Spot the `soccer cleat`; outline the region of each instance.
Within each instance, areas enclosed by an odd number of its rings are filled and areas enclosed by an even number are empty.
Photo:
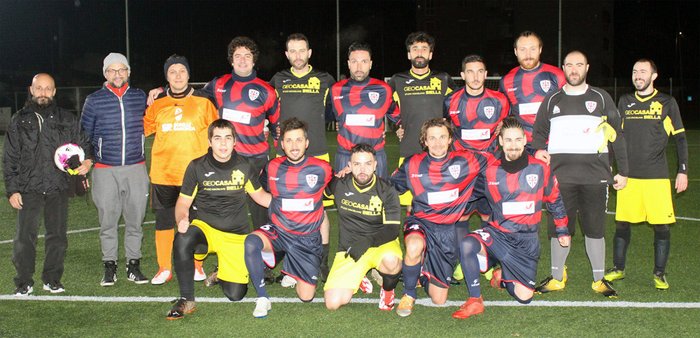
[[[370,273],[370,274],[372,278],[377,284],[377,285],[382,286],[383,284],[383,278],[377,269],[372,269]]]
[[[490,285],[494,288],[498,289],[502,289],[502,269],[500,268],[495,268],[497,269],[492,269],[492,277],[490,280]]]
[[[387,291],[382,288],[380,292],[379,308],[380,310],[389,311],[393,310],[395,301],[395,294],[394,290]]]
[[[656,272],[654,275],[654,280],[655,288],[658,290],[665,290],[669,289],[670,286],[666,279],[665,274],[666,273],[657,274]]]
[[[566,273],[565,278],[561,281],[554,279],[551,275],[539,283],[535,290],[535,292],[542,294],[554,291],[559,291],[563,290],[566,286]]]
[[[609,281],[604,278],[600,280],[592,283],[592,289],[597,293],[599,293],[603,295],[608,298],[618,298],[618,295],[616,291],[612,286],[613,285]]]
[[[161,268],[157,273],[151,280],[151,284],[154,285],[160,285],[164,284],[172,279],[172,273],[170,270]]]
[[[284,275],[281,281],[280,280],[280,285],[285,288],[293,288],[296,286],[297,282],[294,278],[288,275]]]
[[[218,274],[218,269],[214,271],[204,280],[204,285],[208,287],[216,285],[219,283]]]
[[[256,318],[263,318],[267,316],[269,311],[271,310],[271,302],[269,298],[265,297],[259,297],[256,301],[256,306],[253,312],[253,316]]]
[[[104,261],[104,274],[102,279],[100,285],[104,287],[112,286],[116,283],[117,279],[117,265],[115,261]]]
[[[57,293],[61,293],[65,291],[64,287],[60,282],[56,281],[52,281],[43,285],[43,290],[48,291],[53,294]]]
[[[484,305],[482,297],[470,297],[465,303],[461,305],[459,309],[452,314],[452,317],[456,319],[465,319],[470,317],[476,315],[480,314],[484,312]]]
[[[127,275],[127,279],[137,284],[147,284],[149,281],[147,277],[143,275],[140,269],[140,259],[132,259],[128,261],[126,269]]]
[[[198,282],[201,281],[205,281],[207,278],[207,276],[200,261],[200,264],[196,264],[195,262],[194,277],[194,281]]]
[[[182,297],[172,301],[174,305],[168,312],[165,319],[171,320],[175,320],[180,319],[184,317],[184,315],[193,313],[196,310],[195,301],[189,301]]]
[[[359,288],[364,294],[371,294],[373,290],[373,285],[369,279],[365,276],[364,276],[360,283]]]
[[[612,281],[621,280],[625,278],[625,274],[624,270],[619,269],[616,267],[614,267],[607,270],[604,276],[604,280],[605,279],[612,282]]]
[[[396,313],[401,317],[406,317],[412,314],[412,310],[414,306],[415,300],[414,298],[408,295],[404,295],[401,299],[399,305],[397,306]]]
[[[29,296],[33,291],[33,286],[28,284],[27,284],[19,286],[15,289],[14,294],[15,296],[22,297]]]

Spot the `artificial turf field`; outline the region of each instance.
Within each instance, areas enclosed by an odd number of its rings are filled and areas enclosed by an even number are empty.
[[[240,303],[229,303],[219,288],[196,283],[197,312],[179,321],[165,321],[165,314],[178,293],[175,281],[162,286],[136,285],[126,280],[123,261],[119,262],[118,283],[108,289],[98,285],[103,272],[97,226],[96,210],[88,198],[76,198],[71,201],[69,220],[69,243],[63,281],[67,292],[56,296],[42,290],[40,277],[43,258],[43,238],[37,241],[37,269],[33,296],[20,299],[12,296],[14,269],[11,259],[16,213],[6,201],[0,204],[0,337],[77,336],[220,336],[249,337],[322,336],[544,336],[700,336],[700,295],[696,278],[700,273],[698,241],[700,237],[700,189],[693,173],[700,163],[694,155],[700,147],[700,132],[689,130],[690,182],[688,191],[675,196],[676,215],[683,217],[672,227],[672,246],[667,275],[671,288],[666,291],[655,291],[652,280],[653,256],[653,231],[648,225],[633,226],[632,242],[628,252],[627,278],[614,284],[620,296],[617,300],[609,300],[591,290],[591,273],[579,231],[573,239],[572,250],[568,260],[569,281],[565,291],[537,296],[530,305],[518,305],[505,292],[492,289],[482,280],[486,311],[483,315],[465,320],[454,320],[449,316],[467,296],[464,284],[451,288],[447,307],[429,306],[425,293],[418,289],[419,303],[410,317],[400,318],[393,312],[384,312],[377,309],[378,285],[372,295],[356,295],[357,301],[334,312],[327,311],[322,303],[322,285],[318,288],[316,302],[306,305],[296,299],[294,291],[275,284],[268,289],[273,298],[273,309],[265,320],[252,318],[255,293],[251,286],[246,298]],[[149,277],[156,273],[153,215],[148,213],[144,227],[142,270]],[[537,280],[549,275],[549,246],[541,230],[542,251]],[[387,133],[387,152],[391,169],[398,156],[397,140],[393,135]],[[607,225],[608,267],[611,263],[614,216],[610,214]],[[328,211],[332,226],[331,252],[335,249],[337,231],[335,211]],[[671,143],[668,150],[670,166],[675,170],[675,146]],[[611,191],[609,210],[614,211],[615,193]],[[329,132],[329,143],[334,151],[335,135]],[[211,272],[213,261],[205,262],[205,269]],[[397,290],[397,299],[401,293],[401,283]]]

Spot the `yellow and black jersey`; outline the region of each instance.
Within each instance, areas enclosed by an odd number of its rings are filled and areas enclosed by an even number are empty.
[[[197,210],[196,217],[217,230],[239,234],[246,234],[249,230],[249,224],[246,207],[246,193],[252,193],[262,188],[259,182],[259,173],[255,172],[248,159],[234,152],[229,161],[222,163],[214,158],[210,149],[207,154],[192,161],[187,167],[180,192],[180,196],[185,198],[194,199],[193,205]]]
[[[423,151],[419,143],[420,130],[423,123],[429,119],[443,117],[443,100],[456,87],[448,73],[431,71],[422,75],[417,75],[410,70],[393,75],[388,82],[393,91],[394,101],[399,104],[401,123],[405,133],[400,145],[400,157],[406,157]]]
[[[181,186],[185,170],[190,161],[205,154],[208,148],[208,125],[218,118],[218,112],[212,101],[195,90],[189,88],[190,93],[180,98],[176,98],[165,92],[147,109],[144,118],[144,132],[146,136],[155,135],[151,153],[150,177],[151,183],[164,185]]]
[[[671,96],[654,90],[651,95],[642,97],[636,93],[623,95],[618,101],[618,108],[623,119],[623,131],[625,139],[628,145],[627,149],[629,165],[629,177],[646,179],[669,178],[668,166],[666,156],[666,149],[669,135],[674,135],[676,142],[679,162],[678,167],[678,173],[687,173],[688,153],[684,127],[676,100]]]
[[[370,247],[377,247],[398,237],[401,215],[401,210],[397,191],[390,184],[374,175],[371,181],[364,186],[358,185],[350,174],[342,178],[334,178],[329,186],[330,191],[334,194],[339,218],[339,244],[338,251],[345,251],[349,249],[353,251],[353,256],[360,256]]]
[[[309,70],[303,74],[297,74],[288,69],[276,73],[270,81],[270,85],[274,87],[280,102],[280,122],[295,117],[307,123],[308,129],[309,146],[306,155],[317,156],[328,153],[325,131],[325,115],[326,109],[330,109],[330,104],[329,90],[335,81],[333,77],[326,72],[316,70],[309,66]],[[283,155],[283,150],[278,146],[277,153]]]

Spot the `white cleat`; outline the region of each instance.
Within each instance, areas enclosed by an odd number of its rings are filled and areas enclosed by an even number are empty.
[[[256,318],[265,318],[268,314],[268,313],[271,309],[271,302],[269,298],[263,297],[259,297],[256,301],[256,306],[253,312],[253,316]]]

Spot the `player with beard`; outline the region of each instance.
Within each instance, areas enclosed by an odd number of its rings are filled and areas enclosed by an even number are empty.
[[[378,163],[376,173],[381,178],[388,178],[386,154],[384,150],[385,141],[384,136],[385,129],[384,120],[385,115],[395,123],[399,116],[398,107],[393,100],[393,92],[389,85],[383,81],[369,77],[372,66],[371,49],[367,43],[355,42],[348,47],[348,66],[350,73],[350,79],[345,79],[334,84],[331,89],[334,115],[338,124],[338,133],[337,137],[338,145],[334,163],[334,170],[338,172],[348,166],[351,148],[356,144],[367,143],[375,149]]]
[[[577,217],[585,238],[585,245],[593,275],[592,290],[611,298],[618,297],[616,292],[604,277],[606,209],[609,183],[617,190],[623,189],[627,183],[628,165],[626,145],[621,130],[621,117],[609,94],[603,90],[586,84],[586,78],[589,66],[585,55],[579,51],[572,51],[565,57],[563,66],[567,83],[562,89],[548,95],[540,106],[535,124],[532,146],[536,150],[536,158],[551,164],[552,169],[558,180],[568,217],[568,231],[574,236]],[[551,253],[551,275],[540,283],[535,290],[542,293],[563,290],[568,279],[564,266],[571,247],[562,247],[557,239],[555,224],[550,216],[548,225]],[[609,147],[613,150],[619,174],[612,176],[611,169]]]
[[[654,227],[654,264],[653,279],[656,288],[662,290],[670,288],[665,276],[666,266],[670,250],[670,229],[675,220],[666,154],[666,149],[669,135],[673,135],[677,149],[678,167],[675,182],[676,193],[686,191],[688,184],[688,147],[683,124],[678,106],[674,98],[655,89],[654,82],[658,75],[655,63],[649,59],[640,59],[633,66],[632,78],[636,93],[623,95],[617,104],[623,119],[623,129],[626,141],[635,146],[627,148],[630,170],[627,188],[618,192],[616,214],[616,230],[613,242],[613,267],[606,273],[605,278],[612,281],[624,278],[627,248],[631,237],[631,224],[647,222]]]
[[[287,37],[285,55],[289,61],[291,68],[277,72],[269,82],[276,90],[280,103],[280,122],[295,117],[307,124],[309,128],[309,147],[307,154],[331,163],[326,142],[325,123],[326,111],[331,109],[330,88],[335,81],[329,73],[315,69],[308,63],[312,53],[308,39],[304,34],[294,33]],[[329,225],[327,215],[324,219],[321,229],[323,244],[323,256],[321,262],[321,279],[325,282],[329,269],[328,265],[329,245]],[[294,278],[287,277],[284,285],[293,286]],[[324,207],[333,206],[333,200],[324,200]],[[284,153],[279,143],[277,150],[278,154],[283,155]]]
[[[148,201],[149,183],[144,154],[144,130],[143,119],[146,106],[146,96],[143,91],[129,86],[130,68],[128,61],[124,55],[117,53],[110,53],[103,61],[103,73],[107,81],[101,89],[89,95],[86,99],[81,117],[81,125],[90,138],[94,152],[95,166],[92,176],[93,182],[92,198],[98,210],[104,275],[100,283],[103,286],[114,286],[117,277],[118,241],[118,222],[122,215],[125,223],[124,245],[127,262],[127,279],[138,284],[146,284],[149,280],[140,272],[140,265],[142,238],[142,225]]]
[[[380,294],[379,309],[389,311],[394,308],[394,290],[399,281],[399,275],[401,268],[402,253],[398,237],[401,218],[401,208],[396,190],[387,182],[375,175],[376,162],[374,149],[366,144],[358,144],[352,148],[349,166],[352,174],[332,180],[327,191],[334,195],[338,207],[339,245],[328,280],[324,287],[324,295],[326,307],[331,310],[335,310],[349,302],[362,283],[367,283],[364,278],[368,270],[376,269],[381,276],[382,282]]]
[[[411,64],[411,68],[407,71],[394,74],[388,82],[394,92],[393,96],[394,100],[400,107],[400,116],[399,129],[396,134],[400,136],[399,153],[399,167],[405,158],[411,155],[422,152],[422,148],[418,141],[421,127],[424,122],[430,119],[440,117],[442,113],[442,106],[445,95],[449,94],[456,87],[448,73],[430,69],[429,64],[432,59],[435,48],[435,39],[426,32],[418,31],[408,35],[405,42],[407,57]],[[400,196],[402,205],[411,206],[411,195],[408,191]]]
[[[566,82],[565,76],[561,69],[551,65],[539,62],[543,46],[541,38],[536,33],[529,31],[523,31],[516,39],[513,45],[519,66],[514,68],[500,80],[499,90],[508,98],[510,105],[510,114],[520,121],[523,126],[527,137],[528,143],[532,143],[532,130],[539,107],[545,96],[560,89]]]
[[[540,250],[538,230],[542,212],[542,203],[546,204],[547,210],[554,216],[558,243],[563,247],[568,247],[571,238],[568,233],[566,210],[560,196],[557,182],[548,165],[525,152],[526,138],[521,124],[515,119],[511,117],[504,120],[498,139],[503,151],[479,176],[489,183],[483,192],[493,210],[491,219],[483,228],[475,231],[460,240],[462,269],[466,280],[475,282],[467,283],[469,298],[452,316],[458,319],[464,319],[484,312],[484,307],[479,280],[479,270],[485,271],[494,264],[500,263],[500,267],[494,270],[491,285],[496,288],[505,288],[514,299],[523,304],[529,304],[533,296]]]
[[[278,259],[284,258],[283,272],[297,280],[296,287],[297,296],[305,303],[313,300],[318,279],[322,247],[319,229],[324,217],[322,201],[324,191],[332,176],[332,171],[328,162],[304,155],[309,143],[305,123],[296,118],[282,122],[280,130],[282,146],[286,156],[276,158],[270,161],[261,176],[261,184],[273,195],[269,208],[270,224],[264,225],[247,237],[245,241],[245,263],[258,296],[253,314],[257,318],[266,317],[272,306],[265,286],[264,273],[264,264],[273,269],[278,263]]]
[[[87,156],[75,169],[78,175],[86,175],[92,165],[92,155],[90,143],[80,128],[79,121],[75,114],[56,105],[53,99],[56,92],[54,79],[48,74],[42,73],[34,76],[29,91],[30,96],[23,108],[13,115],[8,125],[3,148],[3,171],[6,196],[11,207],[17,210],[16,232],[13,242],[12,261],[16,270],[14,279],[16,296],[27,296],[33,292],[33,275],[35,271],[37,235],[42,214],[45,231],[45,255],[42,275],[43,289],[51,293],[60,293],[65,291],[61,281],[64,271],[64,261],[68,243],[67,234],[68,203],[71,179],[69,173],[59,170],[54,164],[54,153],[56,149],[68,143],[76,144],[82,147]]]

